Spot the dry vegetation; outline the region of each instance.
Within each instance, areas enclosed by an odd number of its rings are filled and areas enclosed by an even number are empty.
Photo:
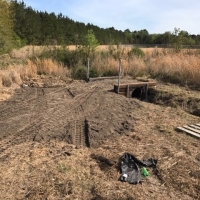
[[[146,56],[142,57],[128,54],[131,48],[102,46],[97,49],[96,55],[91,61],[91,66],[97,70],[100,76],[106,71],[110,71],[114,74],[118,74],[119,57],[122,57],[123,71],[124,75],[130,75],[134,78],[138,76],[156,78],[159,82],[153,101],[161,105],[152,104],[134,99],[129,99],[110,92],[113,86],[113,81],[89,83],[68,80],[64,79],[71,76],[71,69],[52,59],[31,59],[33,54],[37,56],[48,47],[26,47],[18,51],[14,51],[9,55],[4,55],[1,59],[9,64],[0,71],[0,100],[8,100],[0,102],[0,112],[4,121],[0,123],[0,199],[8,199],[13,200],[18,199],[57,200],[72,199],[111,200],[130,200],[157,199],[192,200],[200,199],[200,164],[199,141],[185,134],[177,133],[174,128],[178,126],[195,123],[199,123],[200,109],[200,98],[199,91],[189,89],[191,85],[199,86],[200,74],[199,70],[200,64],[200,52],[196,50],[183,50],[175,53],[173,49],[143,49]],[[96,137],[98,146],[89,148],[78,148],[73,145],[55,138],[64,130],[61,122],[70,117],[72,112],[78,115],[80,111],[70,110],[73,105],[77,107],[82,99],[83,95],[88,93],[94,85],[98,85],[98,89],[82,104],[86,114],[88,109],[88,117],[96,126],[92,127],[98,129],[91,141]],[[143,179],[143,184],[132,185],[118,181],[120,174],[118,161],[124,152],[132,153],[140,159],[153,157],[158,160],[158,174],[149,169],[150,176]],[[57,88],[35,88],[28,87],[21,89],[19,93],[12,96],[13,90],[32,81],[45,83],[53,77],[58,81]],[[35,122],[37,129],[43,131],[42,134],[46,134],[51,138],[48,142],[44,138],[39,141],[32,140],[32,126]],[[178,83],[180,85],[162,84],[159,80]],[[48,135],[48,131],[54,130],[55,137]],[[112,54],[108,57],[104,53],[112,50]],[[191,114],[195,109],[199,111],[196,116]],[[17,132],[4,137],[9,131]],[[76,46],[70,46],[69,50],[76,50]],[[124,83],[134,81],[130,79],[124,79]],[[16,131],[18,129],[23,131],[24,135]],[[74,120],[78,120],[79,116],[75,116]],[[97,137],[102,133],[102,138]],[[107,134],[112,135],[108,139]],[[15,61],[21,59],[19,63]],[[191,104],[195,101],[195,106]],[[120,120],[125,120],[122,124]]]
[[[102,46],[104,45],[98,47],[96,52],[91,61],[91,67],[96,70],[97,76],[112,75],[117,75],[119,63],[118,58],[122,58],[123,73],[124,77],[128,75],[134,78],[140,76],[150,77],[162,81],[175,83],[181,85],[190,86],[194,85],[199,87],[200,73],[199,67],[200,65],[200,50],[182,50],[178,53],[173,49],[143,48],[144,56],[138,56],[131,54],[132,46]],[[17,50],[13,50],[10,54],[2,55],[0,62],[0,77],[1,99],[4,99],[8,97],[12,94],[10,87],[15,88],[19,87],[24,82],[31,78],[37,77],[39,75],[45,75],[56,76],[61,78],[66,77],[70,77],[72,73],[68,66],[64,66],[61,62],[47,58],[37,58],[42,52],[51,51],[54,53],[55,48],[64,48],[59,46],[48,46],[44,47],[36,46],[27,46]],[[77,46],[68,46],[65,48],[69,51],[77,51]],[[79,62],[82,67],[81,60],[80,62]]]
[[[200,50],[181,50],[180,52],[176,52],[172,49],[147,48],[142,49],[144,56],[137,56],[130,53],[132,48],[131,46],[126,47],[124,46],[99,46],[95,55],[91,60],[91,67],[95,68],[99,76],[105,74],[117,75],[119,62],[117,58],[122,58],[123,74],[133,76],[131,77],[143,76],[152,77],[157,79],[184,85],[191,84],[199,85],[200,73],[199,67],[200,65]],[[70,76],[70,70],[65,66],[57,61],[50,59],[28,59],[34,56],[35,57],[46,51],[50,51],[56,48],[62,48],[60,47],[50,46],[46,47],[32,46],[26,46],[19,50],[13,50],[10,55],[2,56],[2,60],[6,61],[8,67],[4,70],[0,70],[0,86],[10,87],[14,83],[18,84],[18,85],[28,78],[32,78],[42,74],[65,77],[66,76]],[[21,63],[10,62],[14,59],[24,59]],[[67,49],[72,51],[76,50],[76,46],[68,46]]]
[[[124,75],[130,75],[134,77],[141,76],[150,76],[168,82],[172,82],[184,85],[187,85],[187,83],[195,84],[199,85],[200,73],[199,69],[200,63],[200,50],[183,50],[179,52],[176,52],[172,49],[142,49],[146,55],[143,57],[139,57],[132,55],[128,55],[126,51],[130,51],[130,47],[128,47],[128,50],[121,47],[114,51],[123,59],[122,63],[123,65],[123,69]],[[116,72],[117,74],[118,68],[118,61],[114,58],[110,57],[106,60],[101,57],[95,59],[93,66],[97,66],[97,67],[101,72],[105,71],[105,68]]]
[[[1,85],[0,86],[9,87],[13,84],[21,85],[22,82],[38,76],[39,75],[47,75],[56,76],[61,78],[69,76],[69,70],[62,65],[64,64],[51,60],[53,59],[47,59],[43,60],[35,59],[34,61],[27,59],[23,64],[13,65],[9,65],[6,70],[1,70],[0,73],[0,80]]]

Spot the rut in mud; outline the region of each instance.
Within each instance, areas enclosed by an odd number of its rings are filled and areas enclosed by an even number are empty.
[[[175,127],[199,122],[199,118],[184,111],[179,103],[181,97],[181,105],[186,105],[185,108],[189,108],[188,99],[194,97],[200,99],[198,92],[185,90],[175,86],[166,87],[162,84],[158,85],[157,92],[152,94],[156,104],[151,103],[134,98],[128,98],[113,92],[114,80],[106,80],[90,83],[78,81],[70,81],[64,84],[50,85],[46,84],[39,87],[27,87],[16,90],[14,95],[10,99],[0,102],[0,181],[0,199],[7,199],[110,199],[185,199],[199,199],[199,168],[200,164],[199,153],[199,141],[183,133],[176,133]],[[119,158],[125,151],[133,154],[140,159],[154,158],[158,160],[158,173],[149,170],[150,177],[144,179],[142,184],[137,186],[119,182]],[[161,101],[163,96],[161,91],[167,91],[167,95],[174,97],[174,103],[178,106],[162,105]],[[122,80],[123,83],[132,82],[132,79]]]
[[[10,143],[11,145],[29,141],[43,141],[47,142],[53,139],[70,143],[75,145],[78,147],[84,146],[89,147],[96,147],[101,144],[101,141],[115,133],[122,134],[124,126],[126,130],[132,129],[128,121],[131,116],[127,114],[132,111],[126,106],[130,104],[125,97],[123,101],[121,101],[119,96],[115,101],[112,97],[118,95],[94,84],[92,85],[83,83],[81,87],[77,88],[76,86],[71,85],[63,87],[29,87],[18,90],[11,99],[0,104],[0,111],[1,131],[0,136],[1,138],[9,136],[13,138]],[[105,99],[105,93],[109,94]]]

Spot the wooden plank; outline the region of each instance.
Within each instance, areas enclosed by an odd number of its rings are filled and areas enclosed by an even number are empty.
[[[146,86],[146,85],[138,87],[134,86],[130,86],[129,84],[129,91],[132,91],[136,88],[144,88],[145,90]],[[127,85],[125,88],[120,88],[119,92],[120,91],[121,92],[127,92],[127,88],[128,84]],[[117,92],[118,92],[118,87],[117,86],[116,84],[114,87],[114,91]]]
[[[118,76],[109,76],[107,77],[99,77],[93,78],[89,78],[89,81],[104,80],[107,79],[118,79]]]
[[[197,133],[200,134],[200,131],[196,129],[189,126],[184,126],[182,127],[192,131]]]
[[[194,124],[195,125],[189,125],[190,127],[200,130],[200,126],[198,126]]]
[[[129,83],[129,87],[131,88],[132,87],[142,87],[147,85],[150,86],[156,86],[156,82],[138,82],[134,83]],[[120,84],[120,86],[119,84],[120,88],[126,88],[127,86],[127,84]],[[115,85],[113,86],[118,88],[118,85]]]
[[[196,133],[194,133],[194,132],[182,127],[177,127],[177,129],[185,132],[195,137],[200,138],[200,135]]]

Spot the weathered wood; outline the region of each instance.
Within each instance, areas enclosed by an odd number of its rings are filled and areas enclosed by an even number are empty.
[[[181,131],[186,132],[186,133],[198,138],[200,138],[200,134],[199,134],[187,129],[188,128],[178,127],[176,128]]]
[[[143,87],[147,85],[150,86],[156,86],[157,83],[155,82],[137,82],[135,83],[130,83],[128,84],[130,88],[133,87],[133,88],[138,87]],[[127,84],[120,84],[120,90],[122,88],[126,88],[127,86]],[[115,84],[114,87],[118,87],[119,86]]]
[[[122,84],[119,85],[119,92],[125,92],[127,95],[127,89],[129,89],[129,91],[132,91],[136,88],[143,88],[145,91],[147,88],[147,91],[149,87],[152,86],[156,86],[156,82],[135,82],[137,83]],[[118,93],[118,85],[115,84],[114,87],[114,91]],[[130,87],[127,87],[128,86]]]
[[[200,126],[193,124],[195,125],[189,125],[189,126],[194,128],[200,130]]]
[[[126,95],[129,99],[130,95],[129,85],[127,85],[127,89],[126,93],[127,93]]]
[[[150,85],[146,84],[145,89],[145,98],[147,101],[148,94],[148,90],[149,86]]]
[[[89,81],[104,80],[105,79],[118,79],[118,76],[109,76],[107,77],[99,77],[93,78],[89,78]]]
[[[124,92],[127,93],[127,87],[125,88],[120,88],[120,92]],[[130,87],[129,85],[129,91],[132,91],[136,88],[138,87]],[[117,92],[118,92],[118,87],[114,87],[114,91]],[[141,88],[143,88],[142,86]],[[145,88],[145,87],[144,86],[144,88]]]
[[[189,126],[184,126],[182,127],[197,133],[200,134],[200,130],[198,130]]]
[[[152,86],[156,86],[156,82],[134,82],[136,83],[120,84],[119,85],[119,86],[115,84],[114,87],[114,91],[119,94],[123,94],[127,96],[127,97],[131,97],[131,93],[137,88],[140,88],[143,93],[144,91],[145,99],[147,99],[148,91],[149,87]]]

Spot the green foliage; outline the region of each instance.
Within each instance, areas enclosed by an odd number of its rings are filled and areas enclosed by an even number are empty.
[[[86,80],[87,78],[87,68],[84,66],[78,66],[72,69],[72,78],[80,80]]]
[[[111,56],[115,59],[118,60],[122,58],[125,54],[125,48],[121,47],[123,46],[117,45],[117,47],[112,46],[114,45],[109,45],[109,50],[108,48],[109,52],[109,56]]]
[[[88,57],[94,52],[96,48],[99,44],[98,45],[98,40],[97,40],[93,31],[94,30],[88,30],[88,33],[86,35],[84,39],[84,43],[83,47],[84,51]]]
[[[132,50],[127,54],[130,56],[134,55],[135,56],[139,58],[146,56],[145,55],[144,51],[141,49],[137,47],[133,47]]]
[[[11,49],[17,46],[17,39],[16,35],[13,30],[13,24],[12,17],[10,9],[10,4],[5,0],[0,0],[0,54],[9,52]]]
[[[89,72],[89,76],[92,78],[93,77],[98,77],[99,75],[98,70],[97,72],[97,68],[93,67],[91,67]]]
[[[124,56],[125,52],[125,48],[124,48],[119,45],[117,45],[117,48],[114,54],[113,55],[116,60],[120,59]]]
[[[118,70],[111,69],[107,68],[108,69],[105,69],[102,76],[118,76]]]
[[[186,31],[180,30],[180,28],[174,28],[174,30],[172,34],[171,33],[170,41],[170,45],[174,48],[175,52],[180,52],[180,51],[183,47],[183,45],[193,45],[195,44],[195,40],[190,37],[188,32]]]
[[[64,46],[60,48],[58,48],[55,46],[54,48],[50,47],[47,47],[39,56],[39,58],[52,58],[52,59],[62,63],[69,68],[73,68],[77,66],[77,65],[81,63],[81,64],[85,63],[86,58],[87,59],[82,49],[80,48],[79,48],[75,50],[70,50],[66,47]]]
[[[179,42],[181,45],[188,44],[200,44],[200,39],[199,35],[193,35],[185,34],[187,32],[178,30],[177,28],[174,33],[167,32],[163,34],[149,34],[147,30],[145,29],[137,31],[131,31],[127,28],[125,31],[117,30],[113,27],[108,28],[104,29],[94,25],[88,23],[87,25],[80,22],[76,22],[60,13],[59,14],[36,11],[30,7],[27,7],[23,1],[19,2],[16,0],[11,0],[9,4],[13,18],[12,25],[16,34],[18,38],[13,40],[18,40],[18,45],[77,45],[84,45],[84,50],[87,56],[92,53],[98,44],[116,45],[121,44],[157,44],[169,44],[180,47]],[[0,46],[4,45],[10,40],[0,38]],[[6,13],[4,11],[3,6],[1,6],[2,11],[0,15],[5,15]],[[0,0],[1,4],[3,2],[8,4],[6,0]],[[11,24],[6,22],[6,26],[7,25]],[[179,35],[177,31],[180,31]]]
[[[78,66],[73,68],[72,71],[72,78],[80,80],[86,80],[87,78],[87,67],[82,65],[80,65]],[[92,78],[93,77],[98,77],[99,75],[99,74],[96,68],[92,67],[91,67],[89,72],[89,76]]]

